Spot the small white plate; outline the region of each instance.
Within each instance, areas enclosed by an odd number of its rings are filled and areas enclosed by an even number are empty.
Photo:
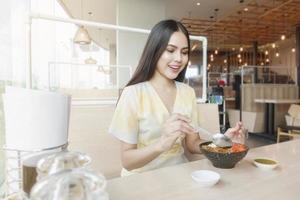
[[[274,160],[267,158],[257,158],[253,160],[255,166],[256,166],[260,169],[265,171],[269,171],[274,169],[278,166],[278,162]]]
[[[207,170],[198,170],[191,173],[191,178],[192,176],[193,180],[197,182],[200,186],[207,187],[215,185],[220,179],[220,175],[217,173],[213,171]]]

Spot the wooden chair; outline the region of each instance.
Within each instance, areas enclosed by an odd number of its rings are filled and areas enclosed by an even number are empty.
[[[287,126],[283,127],[278,127],[277,132],[277,143],[281,142],[280,141],[280,137],[283,136],[288,136],[290,140],[291,139],[297,137],[295,138],[300,138],[300,105],[292,104],[289,109],[288,112],[288,114],[290,115],[286,116]]]

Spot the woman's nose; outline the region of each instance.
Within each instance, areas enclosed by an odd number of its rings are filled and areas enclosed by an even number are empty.
[[[181,51],[180,53],[179,51],[175,53],[175,61],[180,62],[182,61],[182,56]]]

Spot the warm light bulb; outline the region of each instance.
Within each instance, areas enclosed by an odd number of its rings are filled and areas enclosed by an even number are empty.
[[[269,58],[267,58],[266,61],[267,63],[270,62]]]
[[[241,58],[241,54],[238,54],[237,57],[240,58]]]
[[[209,65],[208,63],[208,67],[211,67],[210,63]]]
[[[239,63],[243,62],[242,61],[242,59],[239,59]]]
[[[214,59],[213,56],[212,58],[211,56],[210,61],[212,61],[213,63]]]
[[[281,35],[281,40],[285,40],[286,36],[285,35]]]
[[[224,61],[225,65],[227,62],[227,60],[225,58]]]
[[[232,51],[235,51],[235,48],[232,48]]]
[[[240,49],[241,53],[243,51],[243,47],[240,47],[239,51]]]
[[[212,58],[215,56],[212,54],[209,56]]]
[[[280,57],[278,56],[280,55],[277,51],[275,55],[276,57]]]
[[[293,54],[295,52],[295,48],[292,48],[291,52],[292,50]]]
[[[243,65],[248,66],[247,62]]]
[[[247,12],[248,10],[247,6],[246,8],[245,6],[244,11]]]
[[[266,55],[270,54],[269,53],[266,49],[265,54]]]
[[[217,49],[213,52],[217,55],[218,54],[218,50]]]
[[[276,46],[276,44],[274,42],[272,45],[272,48],[275,48]]]
[[[188,63],[189,67],[191,65],[191,61],[189,61]]]
[[[264,65],[263,61],[262,63],[261,61],[261,65]]]

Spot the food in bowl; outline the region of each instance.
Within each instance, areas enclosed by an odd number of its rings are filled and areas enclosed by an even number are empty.
[[[229,147],[219,147],[212,143],[211,143],[207,145],[203,145],[202,147],[207,150],[212,152],[221,153],[233,153],[245,151],[248,148],[245,145],[237,143],[233,143],[232,147],[228,148]]]
[[[205,142],[200,144],[200,149],[207,158],[212,162],[213,166],[220,168],[228,169],[232,168],[241,160],[245,157],[247,153],[249,148],[246,145],[237,143],[233,143],[232,147],[228,148],[229,147],[219,147],[215,145],[211,142]]]
[[[278,162],[277,161],[265,158],[256,158],[258,159],[254,159],[254,163],[256,167],[257,166],[260,169],[266,171],[275,169],[278,165]]]

